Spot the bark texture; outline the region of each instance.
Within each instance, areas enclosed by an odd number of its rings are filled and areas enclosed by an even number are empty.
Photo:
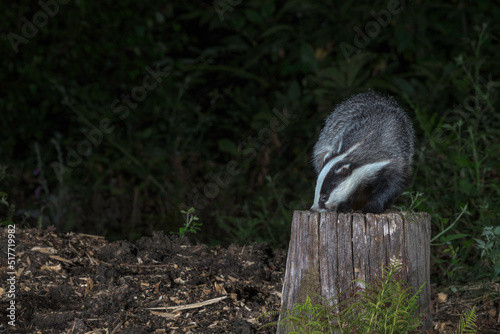
[[[349,295],[354,289],[354,284],[364,288],[360,282],[352,283],[353,280],[358,279],[368,282],[382,275],[384,267],[388,266],[390,259],[395,257],[406,266],[401,278],[408,282],[415,292],[425,282],[425,286],[420,294],[419,301],[420,309],[425,315],[423,329],[430,329],[432,325],[430,313],[430,238],[431,230],[429,213],[415,213],[393,212],[382,214],[338,213],[334,212],[320,213],[309,211],[294,211],[281,304],[281,310],[292,309],[295,303],[304,303],[308,294],[311,298],[317,294],[330,300],[344,290]],[[280,326],[277,333],[285,333],[286,329]]]

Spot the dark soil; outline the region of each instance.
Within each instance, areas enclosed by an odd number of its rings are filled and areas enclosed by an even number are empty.
[[[109,334],[122,333],[275,333],[273,326],[260,329],[262,325],[277,319],[270,316],[258,317],[279,309],[282,284],[286,263],[286,252],[282,250],[272,251],[265,243],[246,246],[231,245],[227,248],[192,245],[184,238],[156,233],[151,237],[143,237],[134,244],[124,241],[109,242],[101,237],[82,234],[57,234],[49,230],[16,230],[15,239],[16,268],[15,292],[16,310],[15,327],[9,326],[6,316],[9,269],[7,265],[7,229],[0,231],[1,278],[0,332],[17,333],[105,333]],[[434,292],[435,333],[447,332],[456,325],[459,315],[475,304],[482,333],[500,333],[499,318],[499,301],[488,299],[491,293],[473,301],[440,295]]]

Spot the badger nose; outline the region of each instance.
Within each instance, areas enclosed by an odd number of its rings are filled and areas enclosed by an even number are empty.
[[[316,212],[324,212],[325,210],[320,208],[319,205],[315,204],[309,209]]]

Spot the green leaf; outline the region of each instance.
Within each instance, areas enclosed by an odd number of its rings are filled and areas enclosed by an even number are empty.
[[[394,84],[401,90],[406,93],[410,96],[414,96],[417,95],[411,83],[405,79],[398,77],[394,77],[393,80]]]
[[[220,151],[231,154],[236,154],[237,152],[237,147],[234,143],[234,142],[228,139],[220,139],[222,140],[218,140],[218,147]]]
[[[315,53],[313,49],[310,45],[306,43],[302,43],[300,49],[300,58],[303,63],[307,64],[310,70],[315,72],[318,68],[318,64],[317,60],[315,56]]]
[[[247,9],[246,11],[245,9],[245,14],[249,22],[260,25],[262,23],[262,19],[260,15],[256,10],[252,9]]]
[[[460,179],[459,181],[459,185],[460,189],[463,193],[468,194],[474,189],[474,185],[470,183],[470,181],[466,179]]]
[[[473,165],[469,157],[465,155],[457,153],[451,153],[450,156],[450,158],[453,162],[462,167],[473,167]]]
[[[276,7],[275,5],[275,1],[265,1],[261,6],[261,10],[260,10],[263,17],[270,17],[274,12]]]
[[[293,29],[291,26],[287,25],[276,25],[266,30],[261,34],[261,38],[264,38],[282,31],[293,31]]]
[[[447,242],[458,239],[464,238],[470,236],[467,234],[465,234],[461,233],[463,234],[458,234],[450,235],[446,236],[441,239],[443,242]]]
[[[300,95],[301,95],[300,88],[299,84],[294,79],[290,85],[287,95],[290,101],[294,101],[299,99]]]
[[[478,245],[479,248],[481,249],[485,249],[486,247],[486,243],[482,240],[476,238],[474,239]]]

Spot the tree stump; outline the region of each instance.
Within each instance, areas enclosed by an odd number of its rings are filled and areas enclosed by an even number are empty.
[[[402,262],[405,267],[402,277],[412,288],[414,294],[425,281],[425,285],[419,296],[419,307],[424,316],[423,329],[430,329],[432,325],[430,310],[430,236],[431,232],[430,215],[426,213],[413,213],[393,212],[382,214],[338,213],[334,212],[320,213],[309,211],[294,211],[281,304],[281,311],[292,310],[295,303],[304,303],[308,294],[312,298],[316,293],[329,300],[344,291],[349,295],[354,289],[354,284],[364,288],[360,282],[352,283],[355,278],[368,282],[382,275],[384,267],[388,266],[390,259],[394,257]],[[287,328],[279,326],[277,333],[287,333]]]

